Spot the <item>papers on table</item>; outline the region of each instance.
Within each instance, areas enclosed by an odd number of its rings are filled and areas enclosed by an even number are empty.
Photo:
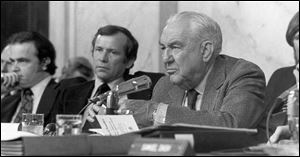
[[[104,136],[116,136],[131,132],[138,131],[139,130],[135,120],[134,119],[132,115],[97,115],[96,118],[99,123],[101,127],[101,128],[94,129],[90,129],[90,131],[95,132]]]
[[[3,141],[7,141],[16,140],[22,137],[27,136],[38,136],[32,133],[22,131],[18,131],[18,129],[19,123],[1,123],[1,142]]]

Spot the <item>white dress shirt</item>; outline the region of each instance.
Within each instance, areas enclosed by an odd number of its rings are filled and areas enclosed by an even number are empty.
[[[32,87],[31,86],[31,90],[33,93],[33,106],[32,113],[35,114],[36,114],[38,107],[39,104],[42,96],[46,87],[49,83],[52,78],[52,76],[49,76],[47,77]],[[17,115],[17,114],[19,111],[21,107],[21,105],[19,104],[17,109],[13,116],[12,121],[13,122]]]
[[[200,111],[201,106],[202,102],[202,99],[204,92],[207,80],[208,77],[210,72],[211,72],[212,68],[212,65],[206,74],[203,79],[200,83],[199,85],[194,88],[197,92],[198,94],[195,106],[195,110],[198,111]],[[182,106],[188,107],[186,106],[188,106],[188,102],[187,91],[185,91],[184,101],[183,102]]]

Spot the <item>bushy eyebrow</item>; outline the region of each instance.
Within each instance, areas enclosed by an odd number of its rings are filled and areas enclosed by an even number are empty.
[[[21,61],[29,61],[31,59],[20,57],[22,58],[18,58],[14,59],[10,58],[9,59],[11,62],[16,61],[20,62]]]
[[[171,47],[175,45],[183,46],[183,43],[181,41],[175,40],[176,41],[172,41],[172,42],[167,44],[168,47]],[[162,44],[159,40],[159,44],[160,46],[164,46],[164,44]]]

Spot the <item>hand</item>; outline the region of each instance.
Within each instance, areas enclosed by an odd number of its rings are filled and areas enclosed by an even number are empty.
[[[95,105],[95,103],[93,103],[87,107],[87,121],[92,122],[94,122],[94,119],[95,115],[105,115],[106,113],[106,109],[105,105],[103,105],[102,101],[98,101]]]
[[[15,89],[19,83],[19,75],[17,73],[11,72],[13,73],[1,73],[1,94],[7,93]]]
[[[288,125],[284,125],[286,126],[278,126],[273,134],[270,138],[270,142],[269,140],[268,144],[276,143],[280,140],[282,139],[286,139],[290,137],[291,134],[290,133]]]
[[[119,111],[117,112],[129,111],[132,113],[139,127],[140,128],[141,128],[153,125],[153,111],[157,109],[158,103],[152,101],[138,100],[125,100],[122,104],[118,104],[120,105]]]
[[[296,82],[299,82],[299,62],[296,66],[296,67],[293,71],[294,77],[295,75]]]

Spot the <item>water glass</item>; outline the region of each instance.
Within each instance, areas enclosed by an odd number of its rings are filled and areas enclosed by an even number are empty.
[[[60,114],[56,115],[57,133],[57,135],[61,136],[68,135],[80,135],[82,131],[81,127],[82,123],[82,116],[80,115],[71,115],[63,114]]]
[[[44,114],[35,114],[27,113],[23,113],[22,116],[22,123],[21,121],[22,127],[22,131],[30,132],[35,134],[40,135],[42,136],[43,134],[44,117]]]

